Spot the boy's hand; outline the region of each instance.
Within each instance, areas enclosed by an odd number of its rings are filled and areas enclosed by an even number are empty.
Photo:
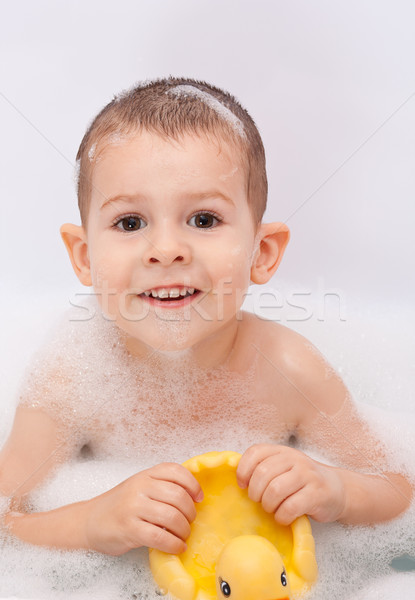
[[[240,488],[248,488],[248,495],[254,501],[261,502],[266,512],[273,513],[277,522],[287,525],[301,515],[306,514],[318,521],[323,522],[336,521],[344,511],[345,497],[344,487],[338,470],[315,461],[300,451],[287,447],[275,445],[254,445],[247,450],[241,458],[237,469],[237,478]]]
[[[185,541],[190,533],[190,524],[196,516],[195,502],[202,501],[203,493],[198,482],[186,468],[174,463],[163,463],[134,475],[109,491],[86,502],[86,534],[85,546],[99,552],[115,555],[123,554],[133,548],[144,546],[153,547],[168,553],[181,553],[186,549]]]

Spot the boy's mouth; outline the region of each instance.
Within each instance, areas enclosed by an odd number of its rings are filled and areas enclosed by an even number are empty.
[[[153,304],[162,304],[172,306],[181,306],[187,303],[200,293],[200,290],[192,287],[182,286],[173,286],[169,287],[165,287],[153,288],[145,291],[140,294],[140,297],[148,301]]]

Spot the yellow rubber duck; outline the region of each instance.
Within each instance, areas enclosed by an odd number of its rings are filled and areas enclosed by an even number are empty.
[[[242,490],[237,484],[236,469],[241,455],[235,452],[212,452],[195,457],[182,464],[193,473],[204,491],[204,500],[196,505],[197,516],[192,524],[186,551],[179,555],[167,554],[154,549],[149,549],[150,565],[154,578],[162,593],[179,600],[266,600],[288,600],[290,593],[302,593],[311,587],[317,577],[314,541],[307,516],[298,517],[290,526],[281,525],[256,502],[250,500],[246,489]]]
[[[275,546],[264,537],[253,535],[243,535],[232,539],[225,546],[218,558],[216,566],[216,590],[218,599],[247,600],[289,600],[290,590],[285,568],[281,557]]]

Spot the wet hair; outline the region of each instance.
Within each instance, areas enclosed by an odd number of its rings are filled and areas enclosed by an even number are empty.
[[[92,188],[92,175],[94,164],[107,144],[116,142],[131,134],[145,130],[178,141],[184,134],[204,135],[220,143],[224,141],[239,152],[245,173],[247,197],[254,220],[259,224],[266,208],[267,192],[267,182],[264,147],[256,125],[248,113],[232,95],[218,88],[203,82],[191,79],[170,77],[140,83],[118,95],[98,113],[86,131],[76,156],[78,168],[77,186],[78,202],[82,223],[86,227]]]

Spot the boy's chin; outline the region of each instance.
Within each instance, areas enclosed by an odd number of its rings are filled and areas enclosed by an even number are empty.
[[[143,331],[139,332],[131,331],[131,327],[121,327],[127,335],[127,348],[133,354],[139,356],[151,355],[153,353],[169,353],[180,352],[191,349],[198,341],[191,332],[190,323],[183,322],[161,321],[152,331]]]

